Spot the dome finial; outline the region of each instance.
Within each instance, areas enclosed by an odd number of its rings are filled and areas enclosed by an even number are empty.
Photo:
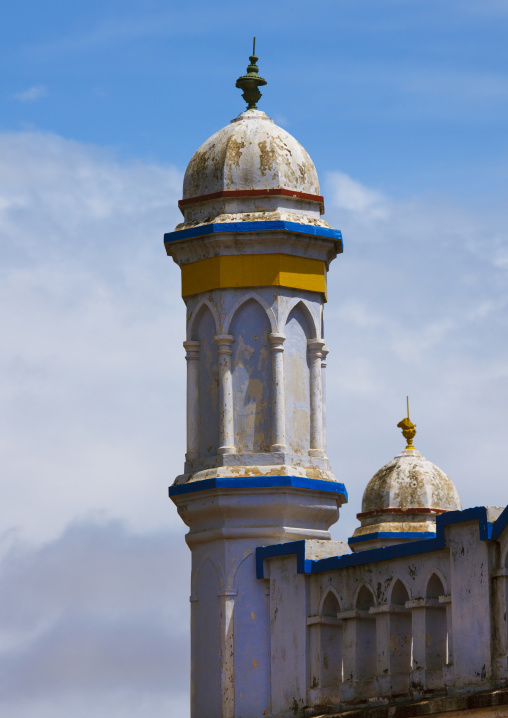
[[[407,395],[407,417],[400,421],[397,425],[397,427],[402,429],[402,433],[407,443],[406,450],[416,450],[412,443],[416,432],[416,425],[410,420],[409,415],[409,399]]]
[[[249,57],[250,63],[247,69],[247,74],[237,79],[235,86],[243,90],[242,96],[247,103],[247,109],[257,109],[257,103],[261,97],[261,94],[258,88],[260,86],[266,85],[267,81],[262,78],[258,75],[258,68],[256,64],[258,58],[255,54],[255,36],[253,39],[253,54]]]

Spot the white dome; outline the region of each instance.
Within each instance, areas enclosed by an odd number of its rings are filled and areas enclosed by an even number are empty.
[[[358,551],[431,536],[435,532],[436,516],[444,512],[462,509],[460,498],[452,481],[443,471],[426,459],[416,449],[406,449],[379,470],[368,483],[363,496],[362,505],[362,512],[357,515],[362,525],[355,530],[350,543],[353,550]]]
[[[362,504],[362,513],[384,510],[397,509],[434,509],[438,512],[461,509],[461,503],[456,489],[453,483],[443,471],[426,459],[417,450],[404,450],[397,456],[378,471],[369,482],[364,492]]]
[[[198,224],[231,222],[283,220],[325,227],[330,227],[321,217],[324,210],[316,169],[306,150],[287,132],[278,126],[262,111],[251,109],[242,113],[228,125],[209,138],[194,154],[186,170],[183,186],[183,197],[179,204],[185,220],[176,227],[180,229]]]
[[[306,150],[287,132],[275,124],[264,112],[257,110],[247,110],[225,127],[214,134],[196,151],[186,170],[183,187],[183,199],[192,198],[224,191],[266,189],[285,189],[312,195],[319,195],[319,184],[316,169]]]

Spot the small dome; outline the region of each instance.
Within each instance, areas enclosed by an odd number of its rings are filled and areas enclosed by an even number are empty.
[[[242,113],[228,125],[214,134],[196,151],[186,170],[183,187],[183,199],[192,198],[229,190],[284,189],[319,196],[319,184],[316,169],[306,150],[286,131],[276,125],[264,112],[250,109]]]
[[[369,482],[363,495],[362,512],[357,515],[362,525],[357,528],[349,542],[354,551],[362,550],[431,537],[435,534],[436,515],[453,510],[462,510],[461,502],[454,484],[444,472],[425,458],[415,448],[404,450],[377,472]]]
[[[460,501],[456,488],[449,478],[443,471],[426,459],[417,450],[404,450],[397,456],[378,471],[369,482],[364,492],[362,504],[362,514],[380,510],[401,509],[407,511],[411,509],[433,509],[439,512],[461,509]]]
[[[185,220],[176,227],[180,229],[198,224],[249,221],[272,221],[283,220],[326,227],[330,227],[321,217],[324,211],[317,173],[313,162],[302,145],[263,112],[256,109],[248,109],[207,140],[194,154],[186,170],[183,186],[183,197],[178,204]]]

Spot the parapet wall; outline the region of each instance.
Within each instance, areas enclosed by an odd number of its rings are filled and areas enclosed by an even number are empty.
[[[423,696],[453,696],[499,689],[508,684],[508,633],[506,617],[508,594],[508,508],[500,514],[483,507],[447,513],[438,517],[436,538],[350,555],[330,556],[332,541],[324,558],[314,556],[321,542],[302,541],[257,548],[257,577],[269,583],[270,603],[270,646],[272,686],[271,716],[302,715],[347,711],[359,705],[412,703]]]

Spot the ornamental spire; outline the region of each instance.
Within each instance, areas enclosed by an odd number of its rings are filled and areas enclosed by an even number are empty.
[[[407,443],[406,450],[414,450],[415,448],[412,443],[416,432],[416,425],[410,420],[409,415],[409,400],[407,395],[407,417],[400,421],[397,425],[397,427],[402,429],[402,433]]]
[[[258,68],[256,64],[258,58],[255,54],[255,36],[253,39],[253,51],[251,56],[249,57],[250,63],[247,69],[247,74],[238,78],[235,86],[243,90],[242,98],[247,102],[247,109],[257,109],[257,103],[261,97],[261,94],[258,88],[260,86],[266,85],[267,81],[258,75]]]

